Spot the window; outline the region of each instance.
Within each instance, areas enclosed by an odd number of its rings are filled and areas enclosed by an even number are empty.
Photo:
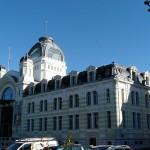
[[[140,129],[141,129],[141,117],[140,113],[137,113],[137,128]]]
[[[47,100],[44,100],[44,111],[47,111]]]
[[[92,117],[91,113],[88,113],[87,116],[87,129],[91,129],[92,127]]]
[[[72,76],[71,79],[72,86],[73,85],[77,84],[76,83],[76,76]]]
[[[77,115],[79,114],[75,115],[75,129],[78,130],[79,128],[79,115]]]
[[[40,110],[42,113],[43,109],[43,101],[40,101]]]
[[[27,119],[27,131],[30,131],[30,119]]]
[[[69,129],[72,130],[73,128],[73,115],[69,115]]]
[[[56,110],[57,108],[57,98],[54,98],[53,105],[53,109]]]
[[[98,113],[96,111],[94,114],[94,127],[95,129],[98,128]]]
[[[150,129],[150,114],[148,114],[146,115],[147,119],[147,128]]]
[[[111,128],[111,112],[109,111],[107,111],[107,127],[110,128]]]
[[[57,118],[55,117],[53,117],[53,130],[56,130],[57,128]]]
[[[42,131],[42,118],[39,118],[39,131]]]
[[[149,100],[148,102],[149,98],[148,100],[148,94],[146,94],[145,97],[145,103],[146,107],[149,107]]]
[[[131,101],[133,105],[134,103],[134,91],[132,91],[131,94]]]
[[[122,111],[122,122],[123,128],[126,128],[126,116],[125,111]]]
[[[98,104],[98,95],[96,91],[93,91],[93,104],[96,105]]]
[[[28,113],[30,113],[30,103],[28,103]]]
[[[62,130],[62,116],[60,116],[58,117],[59,125],[58,123],[59,127],[58,125],[59,130]]]
[[[108,89],[106,89],[106,97],[108,104],[110,101],[110,90]]]
[[[47,131],[47,118],[44,118],[44,131]]]
[[[60,87],[60,81],[58,80],[56,80],[56,89],[59,89]]]
[[[89,73],[89,81],[94,81],[94,72],[92,71],[90,72]]]
[[[74,96],[70,95],[69,100],[69,108],[73,108],[73,97]]]
[[[79,107],[79,97],[76,93],[75,96],[75,107]]]
[[[32,102],[32,113],[34,113],[34,102]]]
[[[86,99],[87,105],[91,105],[91,93],[89,91],[87,94],[87,98]]]
[[[136,105],[139,105],[139,95],[137,91],[136,94]]]
[[[134,112],[132,113],[133,119],[133,128],[136,128],[136,113]]]
[[[60,96],[58,99],[59,105],[59,109],[62,109],[62,98]]]
[[[31,131],[34,131],[34,119],[31,119]]]

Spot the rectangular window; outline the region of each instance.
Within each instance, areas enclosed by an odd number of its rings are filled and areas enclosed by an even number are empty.
[[[150,114],[147,114],[147,128],[150,129]]]
[[[98,104],[98,95],[96,91],[93,91],[93,104],[96,105]]]
[[[69,115],[69,129],[72,130],[73,128],[73,115]]]
[[[34,113],[34,102],[32,102],[32,113]]]
[[[140,129],[141,129],[141,117],[140,113],[137,113],[137,128]]]
[[[74,76],[72,76],[71,81],[72,81],[72,85],[75,85],[76,83],[76,77]]]
[[[28,113],[30,113],[30,103],[28,103]]]
[[[59,104],[58,108],[59,106],[59,109],[62,109],[62,98],[60,96],[58,99]]]
[[[74,96],[70,95],[69,100],[69,108],[73,108],[73,97]]]
[[[47,111],[47,100],[44,100],[44,111]]]
[[[34,119],[32,119],[31,122],[31,131],[34,131]]]
[[[39,118],[39,131],[42,131],[42,118]]]
[[[133,127],[135,130],[136,126],[136,113],[134,112],[132,113],[133,121]]]
[[[76,93],[75,98],[75,107],[79,107],[79,97]]]
[[[58,118],[59,124],[59,128],[58,126],[59,130],[62,130],[62,116],[59,116]]]
[[[106,98],[108,103],[110,103],[110,90],[108,89],[106,89]]]
[[[30,119],[27,119],[27,131],[30,131]]]
[[[79,128],[79,115],[75,115],[75,129],[78,130]]]
[[[60,87],[60,81],[58,79],[56,82],[56,89],[59,89]]]
[[[57,118],[55,117],[53,117],[53,130],[56,130],[57,128]]]
[[[43,101],[40,101],[40,110],[42,113],[43,109]]]
[[[54,98],[53,105],[54,110],[58,109],[57,108],[57,98]]]
[[[86,102],[87,100],[87,105],[91,105],[91,92],[88,92],[87,95],[87,99]]]
[[[122,122],[123,128],[126,128],[126,116],[125,111],[122,111]]]
[[[96,113],[98,112],[94,113],[94,127],[95,129],[98,128],[98,113]]]
[[[92,71],[93,72],[89,72],[89,81],[94,81],[94,72]]]
[[[87,116],[87,129],[91,129],[92,127],[92,117],[91,113],[88,113]]]
[[[107,111],[107,127],[110,128],[111,128],[111,112],[109,111]]]
[[[47,131],[47,118],[44,118],[44,131]]]

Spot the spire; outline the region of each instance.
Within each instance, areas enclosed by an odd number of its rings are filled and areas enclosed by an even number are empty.
[[[10,46],[8,49],[8,70],[9,72],[10,62]]]

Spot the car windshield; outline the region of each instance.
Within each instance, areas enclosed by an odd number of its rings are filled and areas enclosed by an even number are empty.
[[[24,143],[15,143],[11,145],[10,145],[7,150],[16,150]]]

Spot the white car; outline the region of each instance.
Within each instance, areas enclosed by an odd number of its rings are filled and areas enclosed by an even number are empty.
[[[127,145],[116,145],[118,146],[110,145],[96,145],[98,146],[93,146],[89,149],[92,150],[132,150],[132,148]]]
[[[48,146],[49,147],[54,146],[58,146],[58,141],[53,138],[27,138],[23,139],[16,140],[16,142],[11,145],[6,149],[9,150],[42,150],[46,147]]]

